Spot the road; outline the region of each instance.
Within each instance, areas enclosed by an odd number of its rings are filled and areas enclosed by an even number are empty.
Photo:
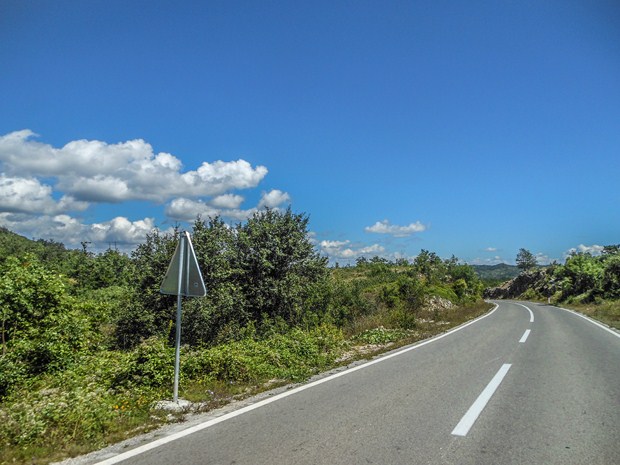
[[[620,463],[620,335],[564,309],[538,304],[500,301],[495,311],[476,321],[440,337],[324,378],[301,388],[287,391],[177,434],[110,458],[100,464],[285,464],[566,464],[611,465]]]

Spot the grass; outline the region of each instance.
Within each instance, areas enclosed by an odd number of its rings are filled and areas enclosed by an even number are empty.
[[[620,300],[615,301],[603,301],[596,303],[581,303],[577,302],[559,303],[557,305],[580,312],[581,313],[604,323],[609,326],[616,329],[620,329]]]

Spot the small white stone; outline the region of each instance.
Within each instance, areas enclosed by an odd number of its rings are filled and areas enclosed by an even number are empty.
[[[179,412],[188,410],[192,404],[190,401],[182,399],[178,399],[178,401],[176,402],[169,400],[159,401],[154,404],[154,408],[157,409],[172,412]]]

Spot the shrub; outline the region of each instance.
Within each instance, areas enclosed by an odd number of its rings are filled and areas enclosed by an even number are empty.
[[[161,338],[153,337],[144,341],[131,352],[128,357],[115,374],[113,381],[113,387],[116,389],[149,389],[167,387],[171,387],[174,376],[174,364],[175,350],[173,347],[169,347],[166,340]]]

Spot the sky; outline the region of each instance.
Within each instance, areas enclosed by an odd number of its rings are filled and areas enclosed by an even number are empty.
[[[84,241],[96,252],[113,246],[129,252],[155,228],[165,232],[177,225],[188,229],[195,218],[219,215],[233,226],[266,207],[308,214],[310,237],[320,253],[345,266],[360,257],[413,258],[423,249],[474,264],[513,263],[520,247],[537,255],[540,263],[562,262],[570,251],[600,253],[601,246],[620,243],[620,3],[612,0],[456,1],[234,1],[0,0],[0,225],[32,239],[52,239],[78,249]]]

